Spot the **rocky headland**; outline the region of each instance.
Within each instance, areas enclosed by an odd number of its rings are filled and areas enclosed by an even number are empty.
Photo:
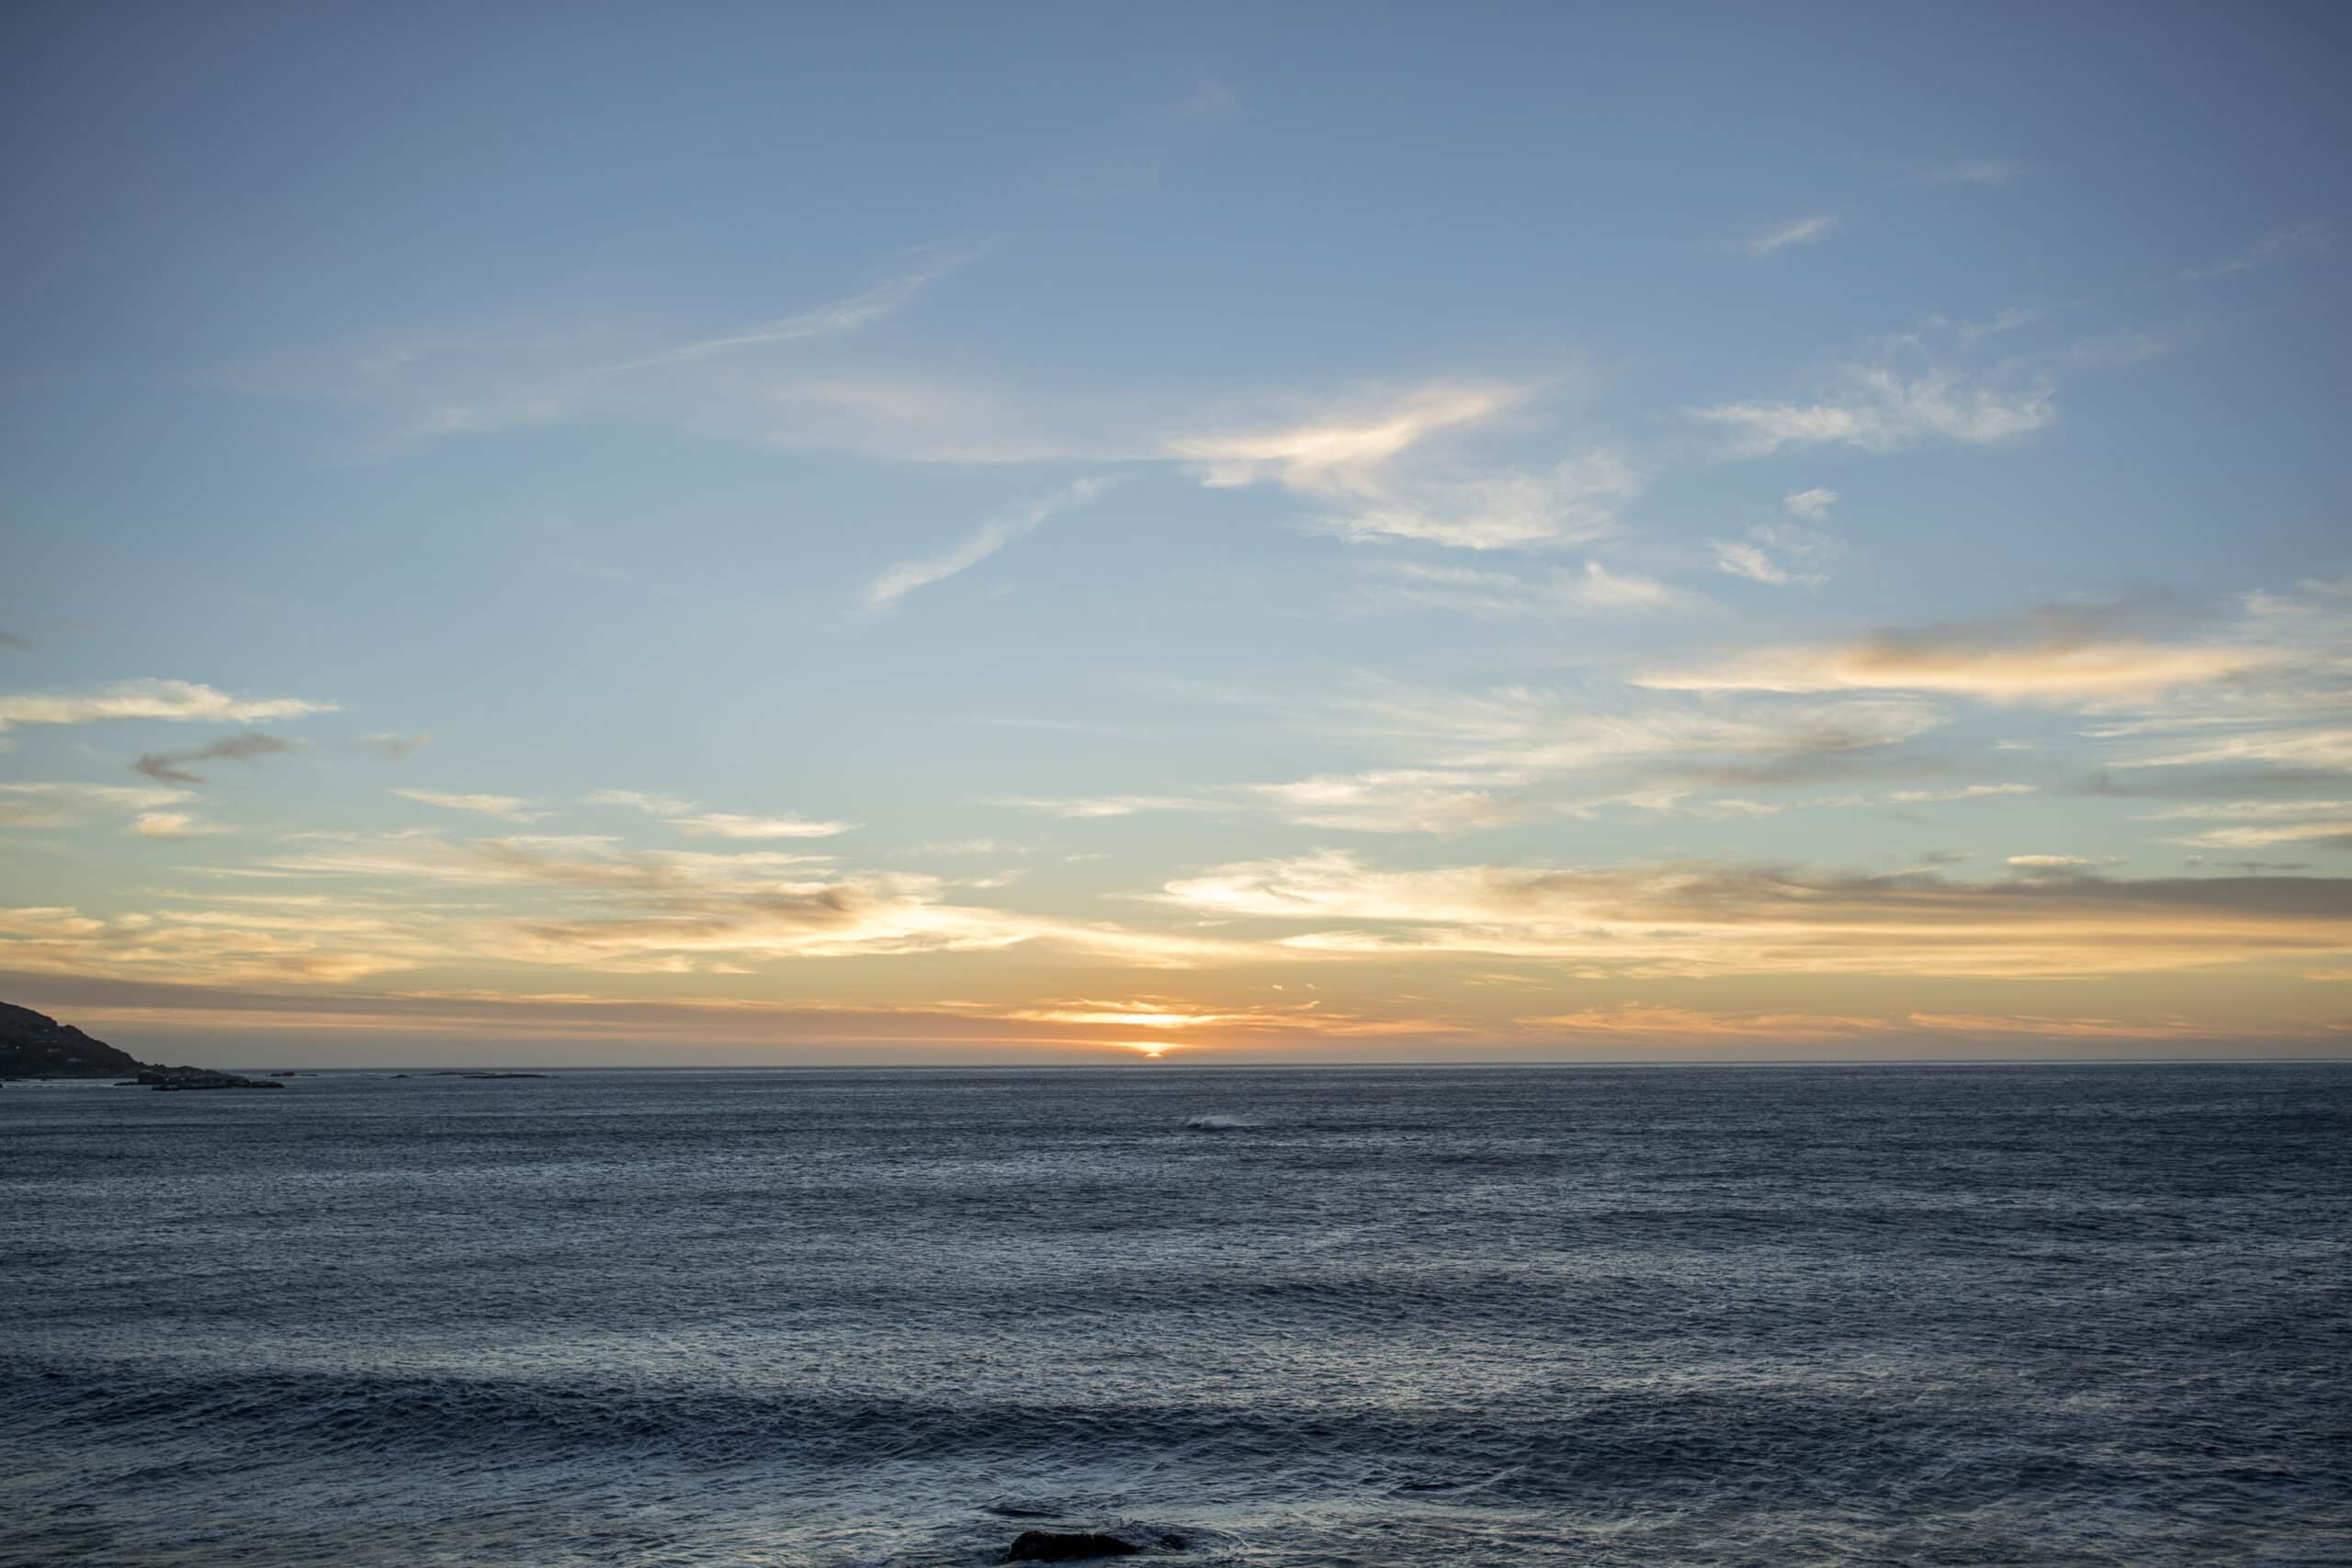
[[[202,1067],[149,1065],[71,1026],[26,1008],[0,1002],[0,1079],[107,1079],[167,1090],[232,1089],[283,1089],[284,1084]]]

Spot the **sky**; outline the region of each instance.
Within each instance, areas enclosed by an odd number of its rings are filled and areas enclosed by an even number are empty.
[[[144,1055],[249,1065],[1278,1062],[2332,1055],[2352,1045],[2351,103],[2342,6],[11,6],[0,36],[0,992]]]

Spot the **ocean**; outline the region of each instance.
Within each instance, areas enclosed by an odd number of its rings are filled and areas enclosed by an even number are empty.
[[[981,1565],[1026,1528],[1126,1528],[1170,1564],[1278,1566],[2352,1563],[2352,1066],[1749,1066],[1230,1070],[1144,1064],[1085,1070],[577,1072],[536,1080],[308,1075],[277,1094],[9,1085],[0,1106],[0,1562],[33,1565]]]

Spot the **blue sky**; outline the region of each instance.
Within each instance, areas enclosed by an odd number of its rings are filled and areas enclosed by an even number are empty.
[[[522,1060],[1106,1060],[1155,1049],[1199,1058],[2337,1050],[2346,1035],[2352,793],[2346,529],[2346,23],[2333,7],[966,8],[251,6],[15,8],[0,168],[14,240],[0,352],[0,994],[141,1039],[234,1042],[250,1058]]]

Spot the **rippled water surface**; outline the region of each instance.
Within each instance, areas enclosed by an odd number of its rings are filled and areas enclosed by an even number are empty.
[[[310,1076],[270,1096],[11,1085],[0,1107],[0,1561],[30,1564],[983,1564],[1032,1524],[1136,1525],[1185,1537],[1170,1564],[2308,1564],[2352,1562],[2352,1067],[2229,1066],[568,1074],[541,1081]]]

